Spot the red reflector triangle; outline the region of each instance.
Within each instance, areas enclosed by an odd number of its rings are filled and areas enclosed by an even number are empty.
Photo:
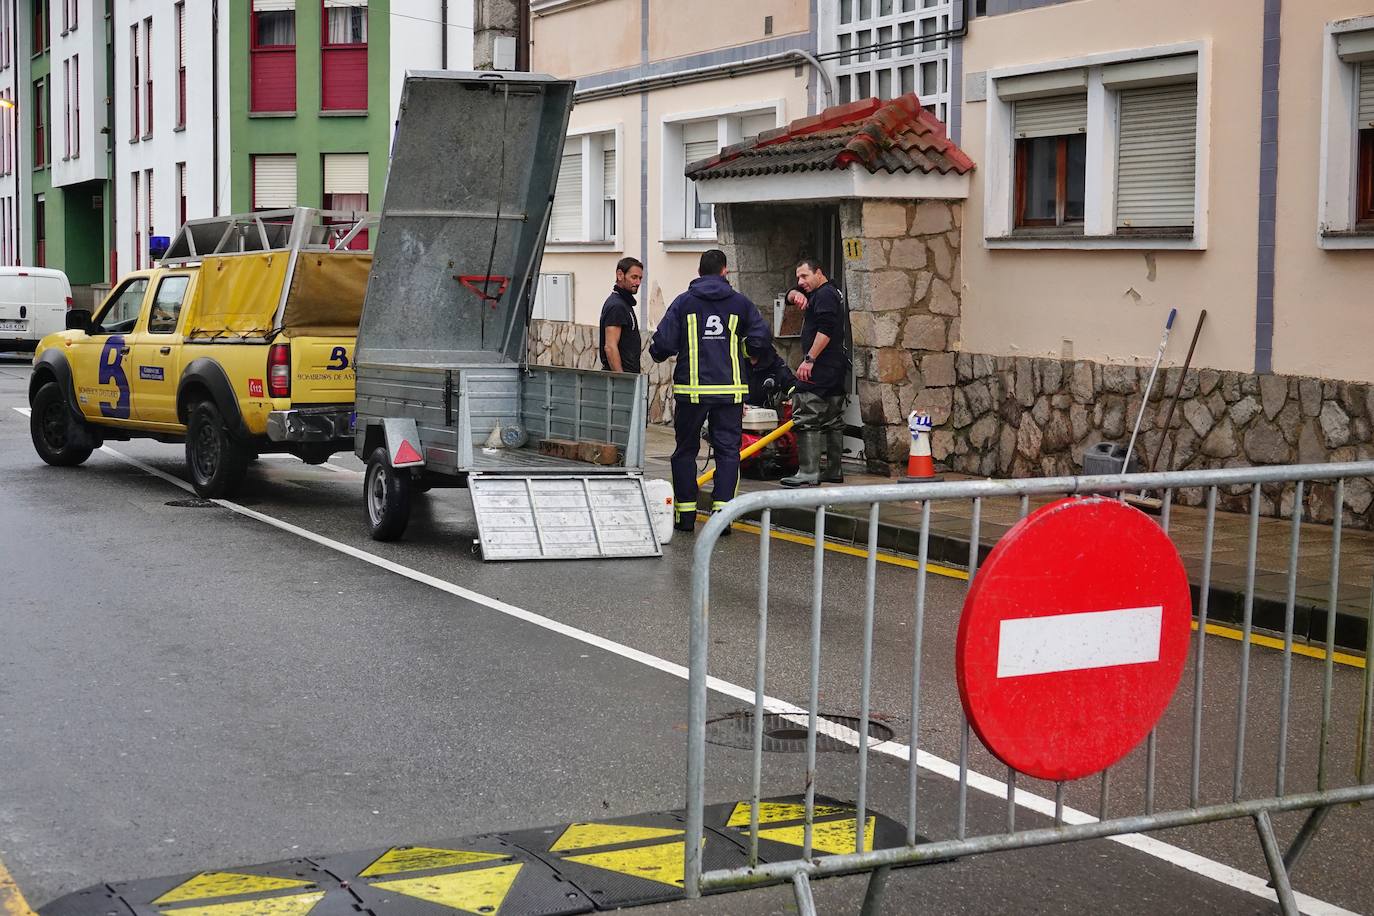
[[[408,441],[403,440],[393,456],[393,464],[399,465],[404,464],[418,463],[422,461],[422,457],[414,447]]]

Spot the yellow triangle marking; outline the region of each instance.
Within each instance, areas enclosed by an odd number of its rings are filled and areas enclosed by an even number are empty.
[[[389,890],[463,912],[488,916],[498,914],[524,863],[471,870],[428,877],[391,880],[373,883],[371,887]]]
[[[184,907],[164,912],[178,916],[306,916],[325,895],[324,891],[311,893],[256,899],[203,906]]]
[[[805,804],[770,802],[761,802],[759,806],[759,824],[805,819]],[[751,806],[749,802],[738,802],[727,823],[727,827],[749,827]],[[817,805],[814,810],[815,817],[825,817],[835,815],[848,815],[852,817],[855,813],[853,807]]]
[[[161,905],[180,902],[307,887],[314,883],[309,881],[229,872],[207,872],[190,879],[153,901],[155,905]]]
[[[573,823],[568,827],[551,848],[552,853],[573,850],[600,847],[683,835],[684,831],[675,829],[596,823]]]
[[[663,884],[680,889],[684,882],[685,843],[675,842],[615,851],[567,856],[565,860],[579,863],[606,870]]]
[[[392,848],[360,873],[359,877],[369,877],[472,864],[511,858],[506,855],[484,852],[425,847],[412,847]]]
[[[818,823],[813,826],[812,845],[814,850],[832,854],[854,853],[856,846],[855,820],[845,819]],[[799,847],[804,847],[804,825],[759,830],[759,837]],[[865,823],[864,851],[872,851],[876,817],[870,816]]]

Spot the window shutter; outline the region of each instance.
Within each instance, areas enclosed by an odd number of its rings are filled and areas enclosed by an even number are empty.
[[[178,5],[177,10],[178,27],[177,64],[180,69],[186,67],[186,5],[183,3]]]
[[[718,126],[715,120],[691,123],[683,125],[684,157],[684,164],[689,165],[694,162],[714,156],[718,151]]]
[[[613,147],[603,151],[603,200],[616,200],[617,194],[616,168],[617,166],[616,151]]]
[[[296,7],[296,0],[253,0],[253,11],[258,12],[294,11]]]
[[[1087,118],[1087,95],[1078,94],[1015,101],[1013,134],[1018,138],[1031,138],[1068,135],[1086,132]]]
[[[550,225],[550,238],[554,240],[582,240],[582,157],[580,151],[565,153],[562,160],[557,181]],[[580,147],[581,138],[573,138],[572,143]]]
[[[255,156],[253,163],[254,207],[260,209],[277,209],[295,207],[297,202],[297,180],[296,159],[294,155]]]
[[[685,153],[684,160],[687,165],[714,156],[718,152],[717,141],[713,139],[688,142],[685,145]]]
[[[327,154],[324,158],[324,193],[329,194],[367,194],[369,189],[368,172],[368,153],[359,154]]]
[[[368,0],[324,0],[324,8],[346,8],[355,7],[366,8],[368,5]]]
[[[1357,123],[1360,130],[1374,128],[1374,62],[1368,62],[1360,65],[1358,114]]]
[[[746,138],[755,137],[764,132],[773,129],[776,125],[776,115],[772,112],[768,112],[744,116],[741,121],[741,135]]]
[[[1124,91],[1120,95],[1120,133],[1117,182],[1117,225],[1124,228],[1193,226],[1195,209],[1197,88],[1195,83]]]

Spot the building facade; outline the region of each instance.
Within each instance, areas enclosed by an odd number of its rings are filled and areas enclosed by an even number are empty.
[[[357,211],[379,206],[385,180],[388,146],[406,70],[472,68],[473,0],[0,0],[0,262],[45,265],[66,270],[74,286],[100,289],[124,271],[148,266],[150,238],[173,235],[185,219],[301,204]]]
[[[1374,268],[1374,9],[1367,0],[1224,0],[1202,5],[1176,0],[851,0],[688,8],[652,0],[548,0],[535,3],[533,66],[577,78],[579,103],[565,164],[581,171],[563,182],[544,270],[574,275],[574,320],[593,324],[616,256],[632,253],[646,261],[646,326],[694,274],[695,251],[715,243],[737,252],[742,273],[766,272],[778,292],[788,283],[783,246],[775,263],[715,224],[737,203],[797,200],[794,189],[762,197],[757,179],[682,181],[682,165],[752,133],[862,96],[916,94],[973,163],[965,196],[943,216],[915,193],[907,198],[908,226],[898,225],[902,194],[845,209],[855,192],[813,181],[815,202],[841,203],[845,253],[830,260],[851,285],[863,423],[888,427],[867,457],[897,461],[902,418],[915,404],[936,415],[936,455],[965,471],[1018,475],[1074,471],[1086,446],[1129,436],[1166,314],[1175,307],[1181,315],[1165,358],[1167,392],[1182,378],[1181,402],[1167,431],[1161,409],[1147,410],[1144,455],[1161,451],[1160,467],[1195,467],[1374,456],[1374,364],[1364,355]],[[938,273],[893,261],[915,214],[948,228],[922,238]],[[1187,377],[1178,370],[1201,310],[1209,312]],[[1359,485],[1358,512],[1370,510],[1374,497]],[[619,218],[614,235],[606,231],[612,198]]]

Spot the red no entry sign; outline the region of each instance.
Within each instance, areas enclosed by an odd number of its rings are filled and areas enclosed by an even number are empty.
[[[1000,760],[1022,773],[1049,780],[1070,780],[1096,773],[1118,761],[1148,735],[1168,705],[1179,680],[1188,649],[1192,606],[1187,578],[1176,549],[1152,518],[1113,499],[1068,499],[1046,506],[1020,522],[998,543],[979,572],[965,602],[957,640],[957,678],[964,709],[976,734]]]

